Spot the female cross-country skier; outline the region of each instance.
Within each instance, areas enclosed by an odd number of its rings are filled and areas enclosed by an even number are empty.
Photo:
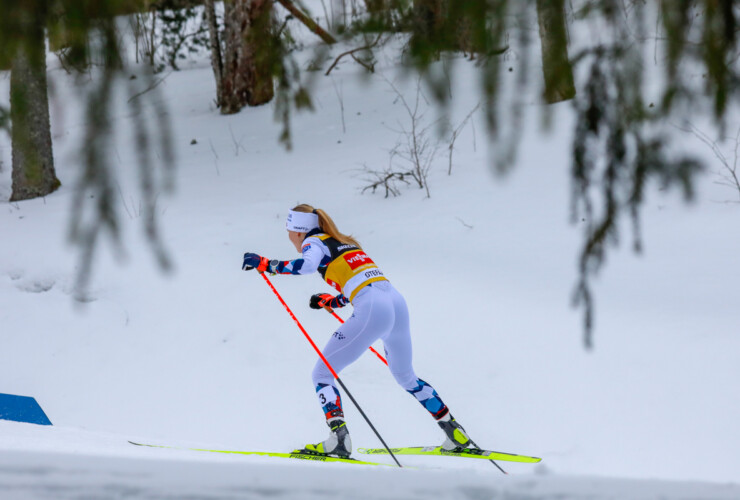
[[[337,373],[355,361],[379,338],[383,341],[389,368],[397,383],[416,398],[435,419],[446,435],[446,439],[442,446],[446,449],[465,448],[470,444],[470,439],[464,430],[455,420],[433,387],[415,374],[412,364],[412,348],[407,305],[403,297],[392,285],[373,261],[366,254],[354,238],[340,232],[326,212],[301,203],[289,212],[286,224],[289,238],[303,258],[287,261],[271,260],[254,253],[244,253],[243,270],[255,269],[273,274],[306,275],[318,271],[327,283],[340,293],[334,296],[320,292],[311,296],[309,306],[314,309],[343,307],[351,303],[354,309],[352,316],[334,333],[323,350],[324,356]],[[304,449],[316,453],[348,457],[352,450],[350,437],[344,418],[341,398],[330,371],[320,358],[312,371],[312,379],[330,430],[329,438],[317,444],[307,444]]]

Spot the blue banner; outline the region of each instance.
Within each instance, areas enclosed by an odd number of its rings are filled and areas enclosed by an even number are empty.
[[[36,400],[32,397],[20,396],[5,394],[0,394],[0,419],[21,422],[31,423],[41,425],[52,425],[52,424]]]

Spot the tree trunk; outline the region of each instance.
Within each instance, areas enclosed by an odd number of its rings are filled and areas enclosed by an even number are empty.
[[[331,0],[330,4],[331,10],[330,14],[332,18],[330,26],[331,30],[337,33],[341,33],[345,28],[347,21],[347,15],[346,0]]]
[[[365,4],[368,12],[372,14],[379,14],[385,12],[389,7],[388,0],[365,0]]]
[[[412,33],[409,46],[414,57],[421,61],[431,62],[439,59],[439,55],[442,45],[440,36],[444,36],[444,28],[443,30],[444,19],[442,7],[442,0],[413,0]]]
[[[444,5],[445,0],[413,0],[415,30],[421,35],[430,39],[443,33],[444,17],[445,12]]]
[[[289,0],[277,0],[280,4],[308,28],[322,39],[326,44],[333,44],[338,43],[336,39],[322,28],[312,19],[299,9]]]
[[[227,0],[223,3],[225,8],[224,21],[224,51],[222,89],[223,102],[221,108],[222,114],[231,114],[240,111],[245,105],[256,106],[269,102],[274,97],[273,76],[273,67],[277,63],[272,30],[273,26],[272,6],[274,0]]]
[[[537,7],[540,37],[541,41],[543,69],[545,85],[544,94],[545,101],[549,104],[571,99],[576,95],[571,64],[569,60],[567,47],[568,43],[566,26],[564,0],[537,0]]]
[[[61,184],[55,173],[53,158],[47,90],[44,29],[45,25],[45,13],[35,10],[36,19],[28,19],[23,27],[27,34],[26,43],[20,45],[13,60],[11,72],[10,93],[12,131],[11,135],[12,153],[12,190],[11,201],[25,200],[44,196],[56,190]]]
[[[66,23],[66,16],[63,8],[58,3],[54,3],[50,8],[51,12],[48,20],[47,21],[47,38],[50,52],[57,52],[69,47],[69,43]]]
[[[221,40],[215,9],[214,0],[205,0],[205,11],[209,32],[211,55],[211,61],[216,83],[217,97],[216,99],[218,108],[222,106],[223,102],[223,58]]]
[[[442,51],[461,51],[472,55],[476,53],[485,53],[491,49],[481,46],[477,46],[473,39],[472,16],[477,15],[476,10],[469,6],[463,7],[455,4],[455,0],[414,0],[414,38],[412,38],[412,47],[416,44],[417,53],[429,53],[434,54],[434,59],[438,58],[438,53]],[[481,14],[485,16],[485,8]]]

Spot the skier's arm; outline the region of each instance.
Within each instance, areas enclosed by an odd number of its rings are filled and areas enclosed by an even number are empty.
[[[313,273],[317,271],[323,260],[328,257],[323,250],[323,245],[320,241],[313,239],[307,239],[304,243],[302,249],[302,258],[286,261],[279,261],[276,266],[270,266],[270,271],[279,274],[305,275]]]

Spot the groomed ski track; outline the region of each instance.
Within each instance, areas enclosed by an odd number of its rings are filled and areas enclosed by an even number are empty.
[[[341,498],[362,500],[495,499],[540,499],[645,500],[659,498],[669,500],[727,500],[740,498],[740,486],[695,482],[662,481],[552,475],[543,467],[519,467],[506,477],[494,469],[456,467],[463,461],[445,457],[405,457],[404,463],[421,467],[403,469],[280,459],[268,457],[201,453],[184,450],[146,448],[131,446],[122,436],[67,428],[52,428],[0,421],[0,433],[7,438],[0,443],[0,499],[9,500],[136,499],[197,499],[201,500],[272,499],[324,500],[328,498]]]

